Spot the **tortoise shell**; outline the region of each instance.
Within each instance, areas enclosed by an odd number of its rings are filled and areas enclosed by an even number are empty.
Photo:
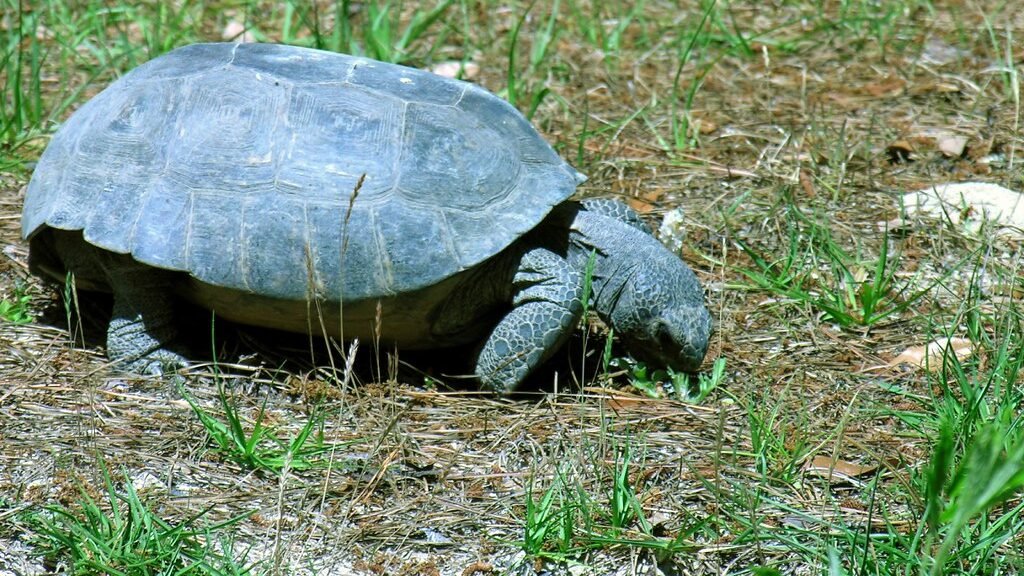
[[[58,131],[39,161],[27,190],[22,226],[27,239],[46,227],[81,231],[86,242],[155,267],[186,272],[205,283],[273,298],[304,300],[312,295],[346,301],[382,298],[431,286],[494,255],[541,222],[553,207],[567,199],[583,177],[556,154],[519,112],[502,99],[474,85],[414,69],[362,58],[291,46],[252,44],[199,44],[176,49],[129,72],[79,109]]]

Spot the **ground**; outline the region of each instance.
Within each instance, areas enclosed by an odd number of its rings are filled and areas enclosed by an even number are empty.
[[[986,182],[1021,191],[1020,75],[1024,14],[1011,3],[913,0],[633,2],[448,0],[427,4],[226,2],[33,4],[3,0],[0,98],[0,574],[149,574],[195,562],[198,573],[307,574],[990,574],[1022,571],[1024,440],[1020,419],[1019,226],[986,220],[976,201],[955,197],[944,214],[921,215],[904,195],[948,182]],[[366,54],[461,75],[512,101],[569,162],[588,175],[580,196],[624,198],[670,242],[683,239],[680,254],[703,282],[717,327],[703,370],[688,385],[630,361],[597,321],[582,330],[543,377],[553,385],[513,398],[494,397],[432,373],[432,359],[373,346],[285,341],[257,331],[226,329],[215,337],[217,364],[198,363],[178,378],[125,378],[107,366],[101,328],[109,301],[44,283],[28,273],[19,227],[21,200],[35,160],[60,122],[125,70],[181,44],[226,39],[284,42]]]

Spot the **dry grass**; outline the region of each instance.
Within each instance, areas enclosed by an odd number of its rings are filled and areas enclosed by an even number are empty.
[[[249,561],[262,560],[258,574],[526,574],[545,565],[525,558],[512,543],[522,538],[527,494],[545,491],[559,472],[587,495],[603,498],[621,446],[635,446],[631,482],[656,533],[670,538],[694,526],[681,552],[666,559],[638,546],[608,544],[572,556],[594,574],[742,574],[761,564],[796,574],[826,573],[825,544],[838,548],[847,567],[869,551],[844,539],[856,529],[909,535],[918,529],[924,505],[916,486],[932,450],[938,401],[947,393],[925,371],[890,364],[902,350],[931,341],[942,328],[963,335],[974,312],[985,318],[981,332],[999,336],[999,315],[1014,291],[1019,242],[966,235],[939,222],[909,222],[893,242],[901,256],[893,277],[921,285],[943,278],[927,297],[872,327],[839,327],[811,304],[756,289],[736,268],[754,266],[736,239],[779,259],[790,242],[792,209],[822,221],[838,245],[870,262],[881,252],[884,224],[900,216],[900,194],[947,180],[986,180],[1021,189],[1019,113],[1011,74],[1023,58],[1024,14],[996,2],[732,3],[720,5],[713,33],[682,71],[680,88],[673,90],[679,37],[699,20],[699,5],[649,1],[614,49],[598,50],[570,6],[592,11],[587,3],[562,2],[558,37],[535,67],[528,64],[552,4],[539,1],[519,37],[520,84],[525,94],[548,87],[533,121],[565,157],[590,176],[581,194],[623,196],[654,222],[664,210],[682,206],[688,218],[684,256],[704,283],[718,327],[707,359],[726,358],[726,378],[702,407],[642,396],[623,375],[590,383],[583,391],[507,398],[425,387],[421,378],[364,382],[338,393],[336,369],[278,368],[275,355],[247,356],[244,339],[238,367],[220,366],[229,396],[251,422],[267,394],[267,417],[287,439],[306,421],[314,404],[325,410],[324,439],[345,444],[327,468],[276,474],[247,471],[212,450],[202,426],[174,388],[159,380],[124,379],[110,372],[94,337],[73,346],[58,293],[28,275],[18,226],[27,171],[13,166],[0,174],[0,298],[25,290],[42,319],[23,326],[0,322],[0,544],[12,546],[0,563],[22,562],[29,574],[41,564],[24,557],[21,512],[52,503],[73,505],[79,484],[96,491],[102,462],[117,476],[123,472],[163,518],[182,519],[207,510],[212,521],[255,512],[236,526],[237,539],[254,547]],[[465,57],[480,65],[479,83],[496,92],[506,88],[507,35],[525,6],[470,3],[431,58],[415,51],[412,64]],[[207,7],[185,38],[215,39],[235,12]],[[209,369],[198,368],[186,377],[188,389],[217,414],[216,389]],[[45,78],[70,77],[68,87],[95,93],[107,76],[44,67]],[[34,135],[23,147],[0,149],[6,159],[33,158],[44,141]],[[689,109],[668,104],[706,70]],[[950,134],[967,139],[962,155],[939,149]],[[360,353],[371,366],[389,362],[364,342]],[[973,296],[974,273],[993,289]],[[278,41],[270,17],[260,31]],[[579,350],[565,361],[578,367]],[[689,131],[671,132],[684,119]]]

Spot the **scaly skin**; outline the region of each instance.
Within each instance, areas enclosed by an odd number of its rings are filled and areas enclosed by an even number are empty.
[[[559,205],[539,228],[520,239],[499,256],[477,268],[446,300],[437,304],[435,325],[438,345],[454,334],[478,332],[497,310],[504,313],[485,336],[477,354],[474,374],[484,386],[498,392],[514,391],[539,366],[558,350],[580,321],[586,272],[592,254],[591,298],[593,309],[611,326],[632,354],[653,364],[686,371],[696,370],[704,357],[711,331],[711,318],[703,302],[703,292],[693,272],[652,236],[640,216],[616,201],[602,200]],[[114,310],[107,337],[108,354],[121,370],[153,374],[186,364],[186,359],[173,350],[177,336],[172,289],[176,274],[140,264],[128,256],[111,253],[83,242],[76,234],[41,235],[33,244],[34,254],[58,254],[66,269],[74,270],[83,286],[106,288],[114,294]],[[40,256],[35,263],[39,269],[54,264]]]
[[[30,265],[59,280],[68,269],[75,274],[78,285],[93,289],[107,290],[113,294],[113,311],[107,334],[107,355],[120,371],[132,373],[158,375],[181,367],[187,364],[186,358],[170,349],[178,335],[175,313],[175,299],[169,289],[172,284],[174,273],[154,268],[137,262],[128,256],[109,252],[82,241],[77,235],[59,231],[52,231],[33,240]],[[58,255],[60,265],[51,259],[50,255]]]
[[[187,365],[187,359],[167,347],[177,339],[178,333],[174,312],[174,300],[159,270],[136,264],[140,270],[133,274],[122,268],[112,273],[112,279],[122,275],[130,280],[120,282],[112,281],[114,288],[114,304],[107,336],[107,356],[126,372],[154,375],[158,375]]]
[[[488,387],[501,392],[515,390],[537,366],[550,357],[579,322],[585,270],[593,253],[594,265],[591,281],[593,307],[637,357],[657,365],[690,372],[699,368],[707,349],[712,327],[711,317],[704,304],[702,287],[691,270],[652,236],[639,215],[620,202],[604,200],[559,206],[536,237],[542,243],[562,244],[566,231],[570,236],[567,250],[535,248],[524,253],[516,270],[511,310],[498,324],[479,352],[475,374]],[[501,279],[505,275],[498,273],[488,277]]]
[[[483,345],[478,356],[475,374],[482,384],[495,391],[502,392],[515,389],[534,369],[545,361],[564,344],[567,337],[578,324],[582,315],[583,278],[580,270],[576,269],[563,257],[545,248],[534,248],[524,253],[513,280],[515,292],[511,311],[501,319]]]
[[[582,203],[586,210],[578,214],[574,224],[573,244],[582,248],[576,252],[577,267],[586,264],[580,252],[585,252],[588,258],[591,248],[597,252],[593,282],[594,308],[606,323],[612,327],[630,352],[649,363],[682,371],[696,371],[706,354],[712,329],[711,317],[704,303],[703,290],[691,269],[652,235],[640,216],[623,203],[612,200],[587,200]],[[610,223],[607,217],[629,224],[628,230]]]
[[[650,229],[639,214],[628,206],[620,201],[612,199],[592,198],[582,200],[580,203],[586,211],[608,217],[619,221],[629,225],[646,234],[653,235]]]

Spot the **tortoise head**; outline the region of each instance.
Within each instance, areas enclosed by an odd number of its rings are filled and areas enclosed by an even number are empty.
[[[665,366],[678,371],[693,372],[699,368],[707,351],[712,327],[710,314],[705,307],[679,303],[678,305],[669,305],[659,310],[653,310],[645,317],[641,318],[636,330],[622,334],[622,338],[633,355],[652,366]]]
[[[691,372],[697,370],[706,354],[712,329],[712,319],[704,303],[703,291],[695,275],[681,260],[662,249],[650,256],[620,269],[621,277],[603,283],[596,295],[596,309],[635,357],[654,366],[669,367],[675,370]]]

